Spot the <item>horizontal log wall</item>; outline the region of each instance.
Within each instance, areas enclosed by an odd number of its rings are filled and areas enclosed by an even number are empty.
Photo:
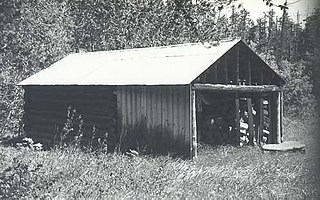
[[[24,104],[25,111],[24,115],[25,129],[27,136],[40,140],[52,141],[55,135],[60,133],[63,126],[67,118],[67,109],[70,105],[77,110],[77,113],[82,115],[84,122],[84,139],[91,138],[93,126],[95,125],[97,129],[96,136],[104,135],[107,131],[110,137],[115,134],[116,124],[116,100],[115,87],[89,86],[25,86],[25,106]]]
[[[132,134],[140,134],[144,131],[144,136],[152,138],[158,138],[154,145],[162,145],[169,150],[173,150],[186,155],[189,155],[190,147],[190,133],[191,129],[190,120],[190,90],[189,86],[118,86],[117,96],[118,102],[119,115],[122,122],[122,129],[128,129],[130,128],[136,132],[141,132],[139,133],[129,133]],[[135,128],[139,126],[139,130]],[[148,143],[153,143],[152,141]]]

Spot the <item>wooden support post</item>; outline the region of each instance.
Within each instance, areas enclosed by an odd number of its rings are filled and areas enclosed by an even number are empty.
[[[235,145],[238,146],[240,145],[240,112],[239,114],[240,108],[239,96],[240,95],[236,94],[235,105],[235,116],[236,114],[235,123]]]
[[[249,128],[248,126],[249,132],[249,144],[251,145],[255,144],[253,143],[254,135],[254,128],[253,115],[252,111],[253,107],[252,106],[252,100],[251,98],[247,98],[248,117],[248,122]],[[248,86],[249,85],[251,85],[251,68],[250,57],[248,60],[247,71],[246,76]]]
[[[195,90],[193,90],[190,86],[190,130],[191,133],[190,138],[190,157],[192,158],[196,158],[197,156],[197,132],[196,115],[196,97]]]
[[[258,117],[259,109],[259,100],[255,98],[254,100],[253,98],[253,102],[255,103],[252,103],[256,106],[253,107],[256,112],[256,113],[257,114],[253,115],[254,127],[254,133],[255,143],[253,143],[257,145],[258,143],[259,127],[259,115]]]
[[[264,123],[264,119],[263,104],[263,100],[261,97],[259,100],[259,128],[258,133],[257,142],[260,146],[261,142],[261,139],[263,135]]]
[[[257,141],[258,145],[261,145],[262,138],[263,134],[264,124],[264,120],[263,103],[263,99],[262,96],[259,100],[259,124],[258,137]],[[263,70],[261,70],[260,75],[260,85],[263,85],[264,81]]]
[[[281,118],[281,92],[277,92],[275,95],[275,118],[276,116],[275,124],[276,122],[275,127],[275,141],[273,141],[277,144],[281,143],[281,123],[282,125]]]
[[[253,121],[252,105],[252,100],[251,98],[247,98],[248,115],[248,121],[249,137],[249,144],[253,145],[254,132]]]
[[[283,141],[283,91],[281,91],[280,94],[281,95],[280,98],[280,105],[281,103],[280,108],[280,140],[281,138],[280,143],[284,142]]]
[[[272,94],[271,92],[268,96],[268,109],[269,125],[269,133],[267,141],[268,144],[269,142],[269,144],[273,142],[273,117],[272,102]]]

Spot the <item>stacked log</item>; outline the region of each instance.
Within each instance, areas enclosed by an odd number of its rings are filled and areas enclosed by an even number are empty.
[[[240,146],[242,146],[246,145],[250,143],[250,138],[249,125],[248,120],[249,122],[248,116],[248,112],[246,111],[244,111],[244,119],[242,116],[240,119]],[[255,134],[253,134],[252,143],[255,144],[257,140],[257,138],[255,138]],[[252,115],[255,116],[256,116],[257,112],[256,111],[252,106]],[[252,129],[254,130],[256,129],[254,129],[256,125],[252,122]]]
[[[270,123],[270,119],[269,114],[270,114],[268,110],[270,105],[269,106],[269,102],[266,100],[264,100],[263,103],[263,122],[264,120],[263,127],[263,132],[261,138],[261,143],[263,144],[267,143],[268,139],[270,135],[270,129],[269,131]]]
[[[247,123],[243,122],[240,121],[240,146],[242,146],[246,144],[248,144],[249,140],[249,136],[248,127],[249,127]]]

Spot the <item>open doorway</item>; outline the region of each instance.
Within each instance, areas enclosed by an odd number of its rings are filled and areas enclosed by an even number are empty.
[[[197,94],[196,104],[197,116],[197,133],[198,142],[213,145],[227,145],[227,144],[244,146],[245,145],[258,145],[266,143],[272,143],[271,128],[271,111],[270,100],[267,95],[257,94],[256,95],[250,94],[242,94],[239,96],[234,93],[209,91],[198,91]]]

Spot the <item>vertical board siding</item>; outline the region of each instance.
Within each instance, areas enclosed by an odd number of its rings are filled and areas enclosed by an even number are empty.
[[[190,133],[191,129],[190,124],[190,94],[188,86],[118,86],[117,98],[118,100],[118,109],[122,118],[122,128],[125,129],[129,127],[134,127],[140,124],[146,123],[146,128],[145,132],[149,135],[156,134],[161,137],[161,139],[173,149],[178,150],[179,153],[189,154],[190,148]]]

